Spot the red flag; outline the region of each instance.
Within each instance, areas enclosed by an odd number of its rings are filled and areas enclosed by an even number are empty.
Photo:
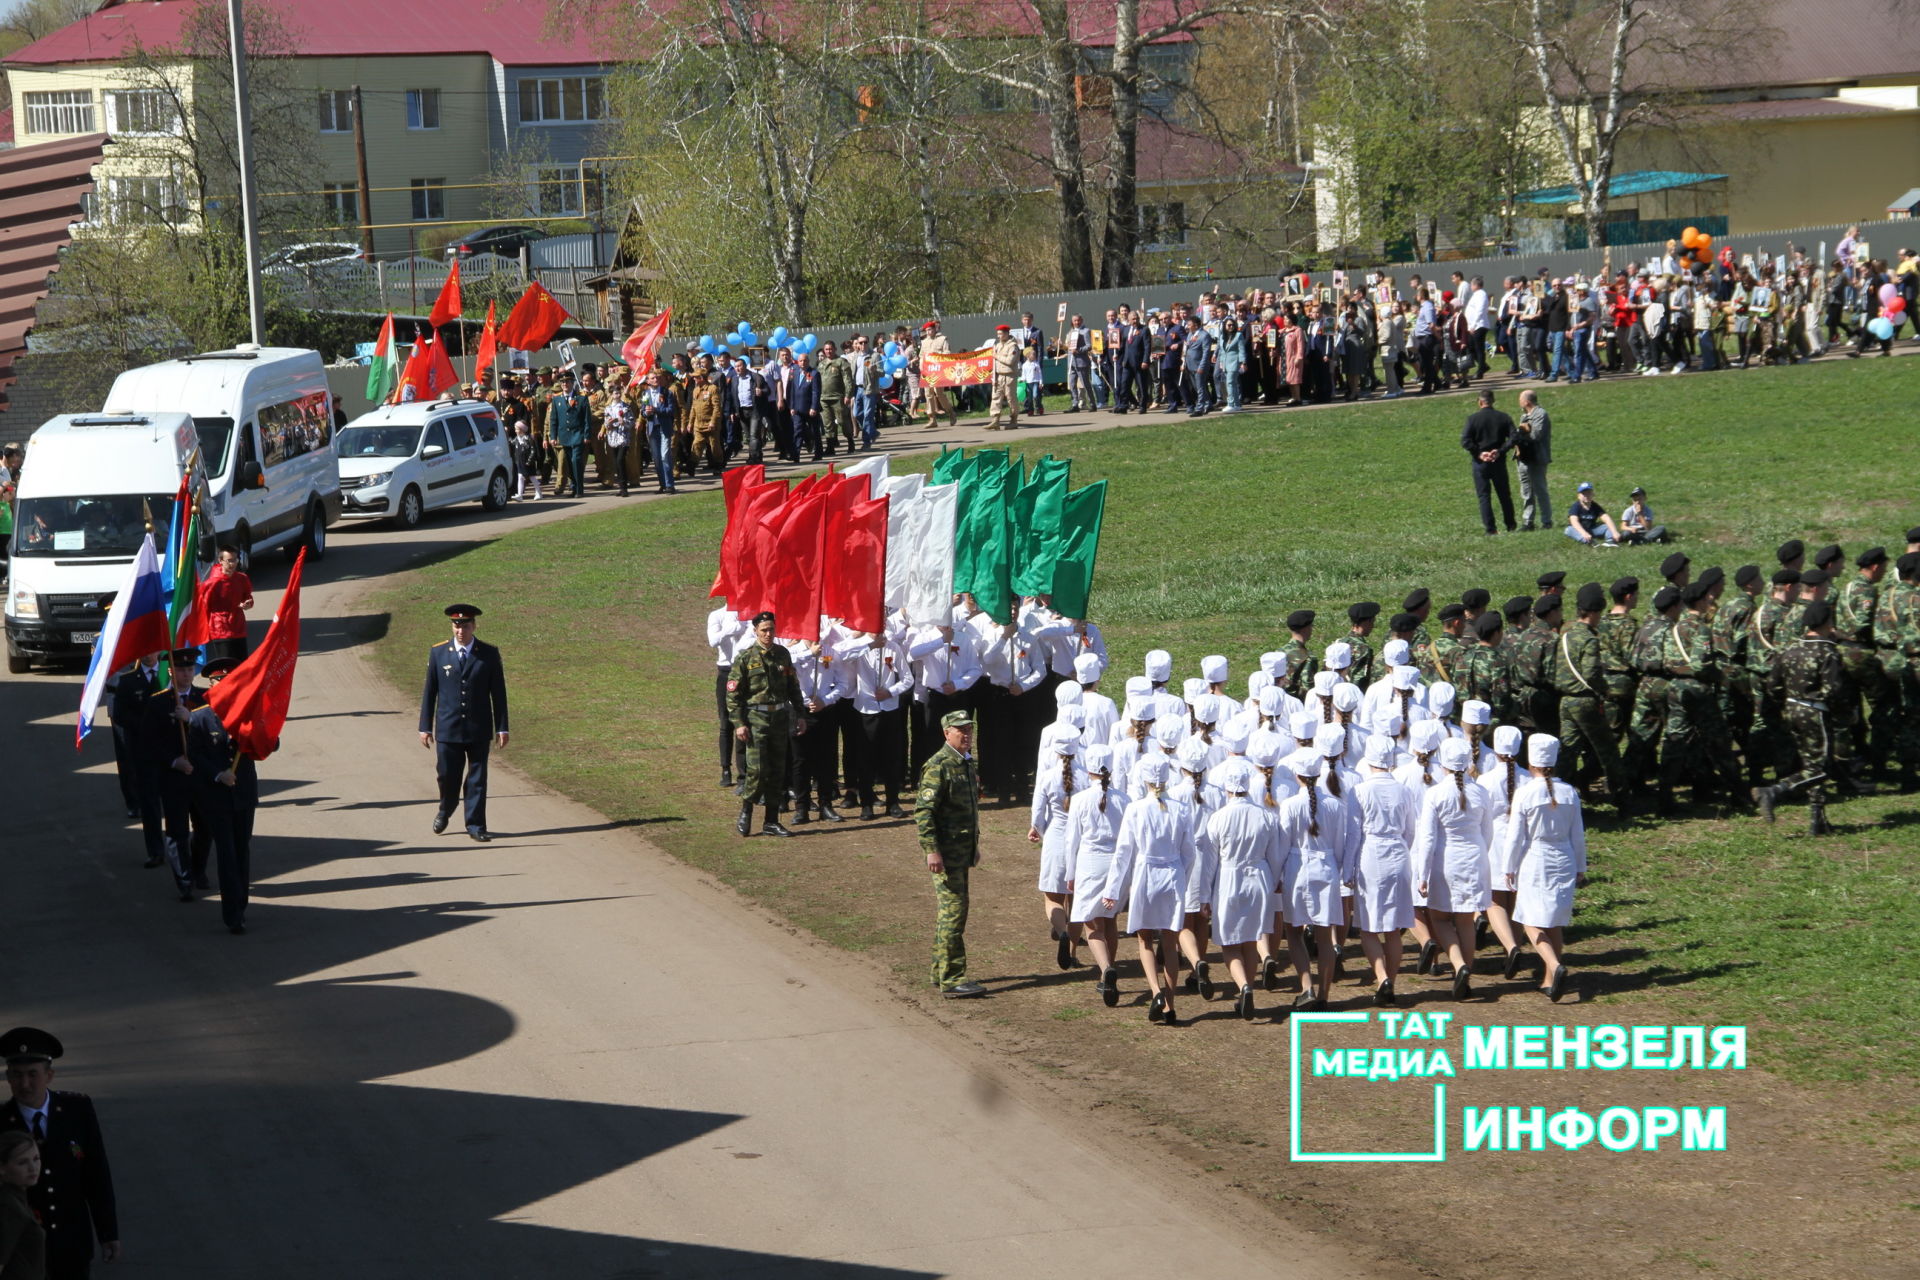
[[[545,348],[566,321],[573,318],[542,284],[536,281],[529,285],[498,332],[498,340],[503,344],[520,350],[533,351]]]
[[[402,373],[397,396],[399,402],[434,399],[459,385],[458,377],[436,330],[432,337],[417,342]]]
[[[739,617],[748,618],[768,606],[766,588],[767,569],[777,558],[777,513],[788,497],[786,480],[778,480],[755,487],[742,494],[741,528],[736,538],[729,575],[728,605]]]
[[[475,380],[478,380],[480,372],[491,367],[497,354],[497,331],[495,319],[495,301],[489,300],[486,318],[476,351],[475,364]]]
[[[393,403],[401,403],[420,398],[427,384],[429,358],[427,341],[416,334],[416,339],[412,346],[407,360],[402,368],[399,381],[393,390]]]
[[[427,390],[429,397],[437,398],[440,394],[459,387],[459,378],[436,329],[432,342],[427,371]]]
[[[668,307],[657,315],[638,326],[622,347],[622,358],[632,371],[634,380],[638,381],[647,377],[654,367],[658,348],[667,335],[672,309]]]
[[[463,314],[463,300],[460,278],[459,261],[457,257],[453,262],[446,280],[428,317],[428,322],[431,327],[438,330]]]
[[[729,579],[731,549],[737,544],[742,526],[740,518],[742,506],[741,495],[743,489],[764,483],[764,465],[731,468],[723,473],[722,479],[726,513],[726,524],[719,555],[719,566],[709,594],[709,598],[730,596]]]
[[[207,700],[242,752],[254,760],[263,760],[275,750],[288,713],[299,648],[299,596],[306,552],[303,548],[292,569],[282,601],[261,644],[222,681],[208,689]]]
[[[790,498],[768,522],[777,522],[776,554],[766,567],[767,583],[765,604],[776,614],[775,634],[793,639],[818,642],[819,636],[821,553],[820,545],[829,494],[817,489],[808,495]]]
[[[858,486],[848,485],[849,500],[831,502],[823,542],[822,558],[823,568],[820,613],[842,619],[853,631],[880,632],[885,621],[884,592],[889,499],[885,496],[870,501],[860,498]]]

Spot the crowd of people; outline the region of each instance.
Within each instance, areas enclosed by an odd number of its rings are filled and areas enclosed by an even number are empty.
[[[769,835],[801,822],[902,817],[906,778],[922,778],[916,810],[942,896],[933,977],[945,995],[981,994],[964,970],[965,887],[950,884],[954,851],[927,823],[952,775],[963,771],[976,795],[1030,805],[1030,838],[1042,849],[1038,887],[1062,969],[1088,947],[1102,1001],[1117,1003],[1117,915],[1138,938],[1154,1019],[1172,1021],[1181,990],[1212,998],[1211,947],[1222,953],[1241,1012],[1251,1017],[1256,983],[1275,991],[1289,966],[1298,977],[1297,1007],[1322,1007],[1342,967],[1341,945],[1358,933],[1380,1003],[1394,1003],[1403,930],[1414,934],[1418,972],[1452,980],[1456,997],[1471,997],[1477,938],[1494,937],[1509,979],[1533,952],[1542,990],[1558,998],[1568,981],[1561,933],[1585,864],[1583,803],[1676,811],[1676,790],[1773,819],[1777,805],[1804,796],[1813,834],[1827,833],[1829,800],[1868,791],[1875,780],[1920,786],[1920,527],[1902,553],[1782,544],[1776,568],[1694,569],[1685,553],[1668,555],[1644,615],[1638,578],[1588,583],[1567,596],[1561,571],[1498,606],[1483,587],[1443,604],[1416,588],[1384,622],[1376,602],[1354,603],[1327,641],[1312,610],[1289,614],[1287,643],[1263,655],[1238,694],[1225,656],[1203,658],[1198,674],[1176,683],[1171,655],[1155,649],[1116,700],[1101,690],[1109,659],[1097,625],[1056,614],[1045,597],[1023,598],[1003,624],[960,595],[950,624],[912,627],[896,614],[881,633],[853,633],[829,620],[818,643],[779,640],[772,614],[749,624],[720,608],[707,621],[716,667],[721,783],[742,792],[741,835],[760,803]]]

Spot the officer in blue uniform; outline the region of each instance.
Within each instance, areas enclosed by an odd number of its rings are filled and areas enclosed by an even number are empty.
[[[60,1041],[49,1033],[30,1027],[17,1027],[0,1034],[0,1056],[4,1056],[10,1097],[0,1107],[0,1130],[21,1130],[36,1137],[42,1157],[42,1178],[26,1194],[46,1233],[46,1275],[49,1280],[87,1280],[97,1241],[104,1261],[117,1261],[121,1254],[115,1197],[108,1160],[92,1101],[86,1094],[52,1090],[53,1061],[64,1053]]]
[[[204,704],[192,711],[187,722],[188,755],[194,787],[193,813],[197,827],[192,869],[195,886],[205,887],[205,865],[210,844],[217,861],[223,922],[234,936],[246,933],[245,915],[250,893],[250,845],[258,799],[258,784],[255,763],[234,740],[212,706]],[[234,657],[224,656],[209,660],[202,672],[215,685],[240,662]]]
[[[478,842],[489,842],[485,811],[488,755],[495,742],[504,749],[508,742],[508,708],[504,672],[498,648],[477,639],[474,626],[482,610],[467,604],[454,604],[444,611],[451,621],[452,637],[430,649],[419,721],[421,746],[435,749],[440,798],[432,828],[435,834],[443,832],[464,787],[465,823],[469,835]]]

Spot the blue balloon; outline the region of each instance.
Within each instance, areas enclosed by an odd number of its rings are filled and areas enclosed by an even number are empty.
[[[701,350],[708,354],[712,354],[716,350],[716,345],[712,336],[708,334],[701,334],[699,340],[699,345]]]
[[[888,362],[889,367],[896,372],[903,371],[907,369],[909,362],[908,358],[903,354],[897,354],[891,358]]]
[[[751,332],[751,327],[750,322],[743,321],[738,324],[735,332],[743,335]]]
[[[883,389],[890,388],[893,384],[894,380],[891,374],[883,374],[878,379],[878,385]]]
[[[885,344],[883,350],[884,354],[890,358],[898,354],[899,350],[899,344],[893,340],[888,340]]]
[[[788,330],[783,326],[777,326],[771,333],[772,342],[776,345],[785,345],[788,337]]]
[[[1875,318],[1869,322],[1868,329],[1873,336],[1884,341],[1892,339],[1895,332],[1895,328],[1892,322],[1882,315]]]
[[[817,349],[818,341],[814,334],[808,334],[801,339],[799,349],[805,354],[811,354]]]
[[[764,345],[758,335],[750,329],[743,334],[743,340],[746,346],[751,347],[758,347]]]
[[[727,335],[725,340],[726,344],[730,349],[743,347],[744,343],[744,339],[738,331]]]

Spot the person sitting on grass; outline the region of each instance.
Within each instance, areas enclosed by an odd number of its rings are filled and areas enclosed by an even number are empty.
[[[1629,506],[1623,511],[1621,521],[1621,541],[1628,544],[1651,543],[1664,543],[1668,541],[1668,534],[1663,525],[1656,524],[1654,515],[1646,502],[1645,488],[1637,487],[1631,491]]]
[[[1567,537],[1586,545],[1618,545],[1621,531],[1593,496],[1593,485],[1589,482],[1583,482],[1577,488],[1576,501],[1569,509],[1567,526],[1563,531]]]

